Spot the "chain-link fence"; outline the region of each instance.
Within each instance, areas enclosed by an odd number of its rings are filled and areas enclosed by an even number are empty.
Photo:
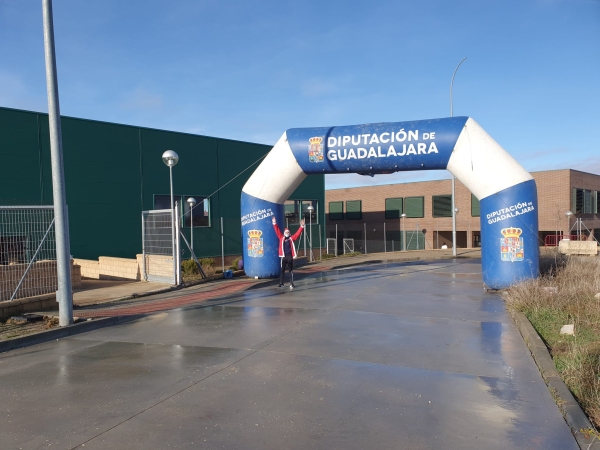
[[[390,223],[383,222],[379,223],[362,223],[356,222],[331,225],[327,229],[327,252],[333,255],[333,251],[337,246],[337,254],[341,255],[352,251],[366,254],[370,253],[389,252],[408,250],[422,250],[435,248],[430,236],[428,236],[427,231],[417,224],[414,228],[406,229],[398,225],[398,222]]]
[[[175,266],[173,260],[175,254],[173,234],[172,213],[170,209],[142,211],[142,237],[143,245],[142,278],[147,281],[154,281],[172,284],[176,284],[176,275]]]
[[[0,301],[12,300],[55,292],[58,288],[53,206],[0,206]]]

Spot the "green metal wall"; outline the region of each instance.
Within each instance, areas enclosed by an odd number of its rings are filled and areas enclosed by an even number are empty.
[[[270,150],[270,146],[195,135],[66,117],[62,117],[63,149],[72,256],[92,260],[100,256],[134,257],[141,252],[141,210],[153,209],[154,194],[169,194],[169,171],[160,157],[166,149],[175,150],[180,156],[179,164],[173,168],[175,195],[209,195],[221,187]],[[0,205],[21,205],[52,204],[52,190],[48,122],[48,114],[0,108]],[[253,171],[253,167],[227,185],[211,198],[211,227],[194,229],[194,246],[198,256],[215,256],[221,254],[220,217],[224,217],[225,255],[241,254],[240,197],[241,189]],[[308,176],[289,199],[314,199],[319,201],[319,222],[324,225],[324,175]],[[190,230],[186,227],[185,232],[189,239]],[[315,227],[313,237],[318,244]],[[326,234],[322,225],[322,238]]]

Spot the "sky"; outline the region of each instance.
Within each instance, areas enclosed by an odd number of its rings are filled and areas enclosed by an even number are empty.
[[[600,150],[597,135],[600,130],[600,0],[438,0],[351,0],[266,1],[169,0],[53,0],[61,115],[228,138],[273,145],[286,129],[440,118],[450,116],[449,88],[453,72],[463,57],[468,57],[456,74],[454,85],[454,115],[471,116],[529,171],[569,168],[600,174]],[[47,104],[40,0],[0,0],[0,106],[47,112]],[[327,189],[448,178],[448,171],[425,172],[403,172],[372,177],[349,174],[325,176]]]

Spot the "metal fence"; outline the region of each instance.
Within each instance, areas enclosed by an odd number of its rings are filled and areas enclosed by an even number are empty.
[[[58,288],[54,223],[54,206],[0,206],[0,301],[11,300],[56,292]]]
[[[177,284],[177,277],[176,262],[173,261],[176,254],[174,238],[173,234],[175,230],[173,229],[172,212],[169,208],[163,210],[156,210],[142,211],[142,278],[147,281],[153,281],[172,284]]]
[[[327,227],[327,253],[333,254],[337,247],[337,255],[342,255],[351,251],[365,254],[369,253],[390,252],[409,250],[422,250],[435,248],[435,243],[431,241],[432,236],[428,236],[427,231],[418,225],[410,229],[405,229],[396,222],[392,223],[355,223],[345,223]]]

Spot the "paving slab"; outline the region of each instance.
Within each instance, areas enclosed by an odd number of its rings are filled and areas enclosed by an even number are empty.
[[[0,449],[93,448],[162,449],[166,448],[237,449],[482,449],[575,449],[579,448],[554,402],[524,342],[498,295],[483,292],[477,259],[378,264],[313,274],[299,281],[293,291],[266,286],[232,295],[226,304],[208,306],[192,305],[151,315],[145,318],[0,355],[0,379],[3,395],[3,416],[0,425]]]

